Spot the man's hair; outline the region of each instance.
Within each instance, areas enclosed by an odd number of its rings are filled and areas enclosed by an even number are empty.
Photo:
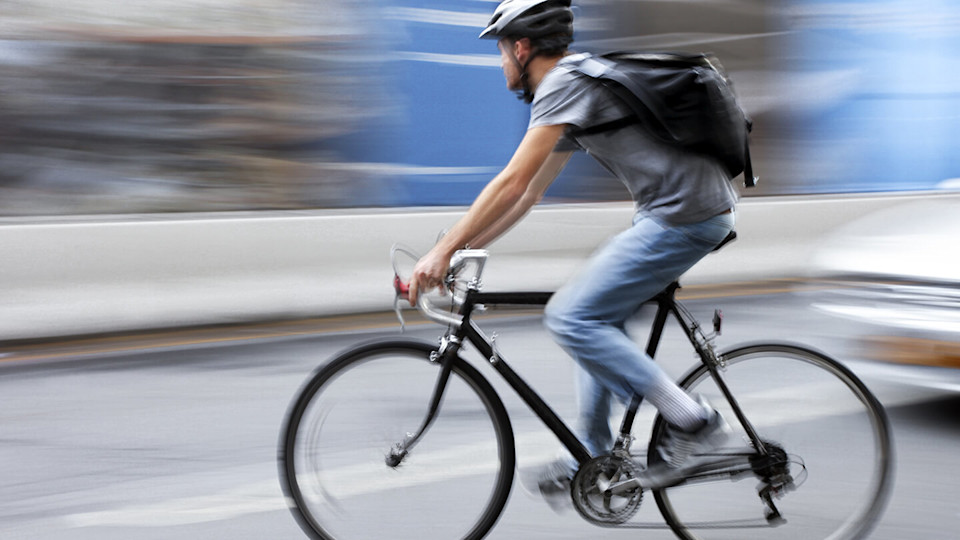
[[[569,37],[558,33],[557,35],[547,36],[539,38],[531,39],[531,46],[542,55],[548,57],[562,56],[567,50],[568,46],[571,41]]]
[[[572,40],[568,36],[561,34],[534,38],[528,38],[534,51],[539,55],[550,57],[562,56],[566,53],[569,44]],[[525,38],[523,36],[513,36],[505,39],[513,43]]]

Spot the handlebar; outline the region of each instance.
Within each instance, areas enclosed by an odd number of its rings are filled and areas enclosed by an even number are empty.
[[[456,285],[458,281],[464,281],[461,274],[468,264],[475,263],[476,269],[469,278],[467,282],[467,288],[479,288],[480,280],[488,255],[487,250],[475,249],[466,249],[455,252],[450,261],[450,265],[443,286],[451,293],[453,308],[462,305],[463,297],[457,294]],[[431,302],[426,294],[419,294],[417,302],[417,308],[427,319],[440,324],[459,328],[462,323],[462,317],[448,311],[441,310]],[[393,282],[395,293],[395,309],[403,326],[403,320],[399,307],[399,301],[409,299],[409,283],[403,281],[397,269],[396,253],[404,253],[418,260],[419,256],[407,249],[394,246],[391,252],[391,256],[395,273]]]
[[[484,268],[488,255],[488,251],[481,249],[463,249],[455,252],[451,259],[447,279],[451,281],[455,280],[458,273],[470,262],[477,262],[477,268],[472,279],[478,280]]]

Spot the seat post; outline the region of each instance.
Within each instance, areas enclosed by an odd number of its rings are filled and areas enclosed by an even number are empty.
[[[646,349],[647,355],[653,358],[658,348],[666,322],[667,317],[674,302],[676,292],[680,287],[679,282],[674,281],[650,300],[657,304],[657,310]]]

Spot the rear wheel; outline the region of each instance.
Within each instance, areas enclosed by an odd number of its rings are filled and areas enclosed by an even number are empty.
[[[487,381],[459,357],[455,358],[440,410],[428,431],[397,467],[386,459],[393,447],[419,428],[425,417],[441,369],[438,363],[430,361],[433,346],[409,341],[372,343],[344,353],[322,368],[308,381],[290,410],[280,449],[281,477],[294,514],[304,530],[314,538],[342,540],[421,537],[427,528],[438,538],[481,539],[496,522],[508,498],[514,474],[515,454],[512,430],[503,404]]]
[[[720,373],[762,441],[767,454],[750,459],[751,474],[688,483],[653,491],[660,510],[671,529],[683,540],[784,540],[793,538],[844,540],[864,538],[881,515],[892,481],[893,451],[888,421],[882,406],[857,377],[841,364],[815,351],[788,345],[755,345],[732,350],[721,357],[726,366]],[[681,380],[681,386],[692,394],[702,394],[718,409],[734,430],[729,451],[750,447],[749,437],[705,366],[700,366]],[[662,460],[655,450],[665,430],[662,417],[655,424],[648,456],[651,463]],[[785,521],[776,519],[761,497],[766,491]]]

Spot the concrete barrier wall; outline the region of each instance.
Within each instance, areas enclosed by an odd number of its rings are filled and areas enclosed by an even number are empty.
[[[1,271],[4,293],[0,299],[0,340],[22,339],[385,310],[391,308],[392,294],[389,249],[395,241],[426,251],[439,231],[451,225],[463,212],[463,208],[436,211],[316,212],[156,216],[28,222],[10,220],[0,223]],[[738,208],[738,241],[704,260],[683,279],[687,283],[730,282],[806,275],[805,265],[821,237],[860,215],[919,197],[935,196],[960,198],[955,194],[747,199]],[[491,248],[492,256],[484,280],[487,290],[555,289],[597,245],[631,223],[632,205],[617,204],[546,206],[534,210],[525,221]]]

